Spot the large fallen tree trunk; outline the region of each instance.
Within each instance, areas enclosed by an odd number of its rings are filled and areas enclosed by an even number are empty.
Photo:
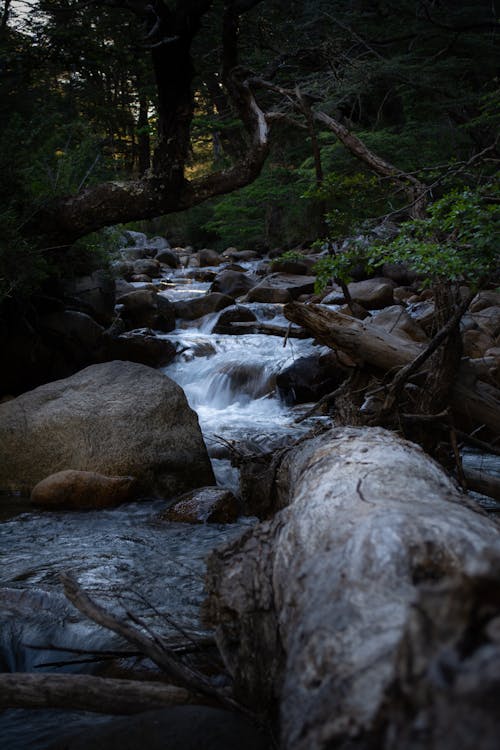
[[[322,306],[293,302],[286,305],[284,311],[288,320],[309,329],[320,342],[331,348],[342,350],[358,363],[366,363],[385,372],[394,371],[415,360],[424,350],[426,346],[389,333],[367,321],[361,321]],[[460,414],[476,423],[485,425],[497,435],[500,431],[500,390],[478,380],[477,371],[464,360],[451,393],[451,406]]]
[[[288,497],[292,503],[269,521],[256,526],[241,539],[212,554],[208,567],[206,617],[216,628],[216,640],[241,697],[256,708],[279,709],[282,749],[299,750],[410,748],[410,742],[395,744],[393,730],[404,725],[400,720],[411,695],[415,706],[424,701],[434,725],[443,727],[440,704],[428,690],[422,698],[418,658],[425,656],[428,662],[439,660],[451,645],[456,646],[455,671],[467,673],[469,694],[481,686],[481,659],[473,660],[485,639],[473,639],[474,611],[481,597],[481,584],[476,585],[473,602],[466,587],[458,596],[463,617],[449,613],[444,630],[439,631],[439,612],[435,629],[441,639],[427,644],[425,654],[411,640],[416,675],[403,674],[397,651],[409,637],[406,632],[414,603],[421,589],[449,579],[456,583],[467,568],[489,555],[500,562],[500,530],[488,517],[469,504],[441,468],[417,447],[380,428],[338,428],[302,443],[286,455],[277,473],[276,485],[282,499]],[[496,710],[497,684],[494,693],[480,702],[467,736],[486,731],[491,744],[466,744],[461,748],[491,747],[500,730],[500,719]],[[499,597],[482,608],[481,634],[499,623],[500,602]],[[447,717],[459,722],[471,718],[453,710],[453,700],[446,701]],[[406,701],[390,697],[399,679]],[[500,639],[491,644],[490,657],[500,658]],[[440,736],[440,750],[456,750],[457,746]],[[443,675],[440,695],[450,689]]]

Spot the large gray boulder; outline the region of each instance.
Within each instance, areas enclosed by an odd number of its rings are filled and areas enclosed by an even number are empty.
[[[107,475],[129,475],[137,477],[141,494],[173,496],[192,488],[214,484],[214,478],[195,412],[190,409],[182,389],[165,375],[144,365],[128,362],[115,361],[89,367],[68,378],[47,384],[0,405],[0,489],[29,492],[40,481],[51,474],[68,469],[98,472]]]

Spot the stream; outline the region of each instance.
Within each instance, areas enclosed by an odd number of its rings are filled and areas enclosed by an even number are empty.
[[[82,617],[64,598],[58,576],[63,571],[71,574],[104,605],[111,608],[119,615],[131,610],[156,632],[168,637],[179,636],[178,626],[195,638],[206,635],[198,615],[204,596],[204,559],[214,547],[239,535],[257,520],[246,517],[231,525],[193,525],[163,522],[157,519],[166,502],[162,500],[140,501],[109,510],[81,512],[37,512],[16,497],[10,502],[2,503],[0,591],[0,671],[36,671],[97,672],[97,663],[80,662],[84,657],[51,648],[119,649],[125,647],[118,637]],[[173,340],[181,353],[163,371],[183,387],[191,407],[197,411],[218,484],[238,492],[238,473],[230,464],[228,443],[243,451],[266,451],[294,439],[313,425],[314,419],[296,425],[293,420],[308,407],[288,407],[281,400],[274,384],[277,373],[297,358],[318,350],[310,340],[288,339],[285,348],[281,337],[253,334],[235,336],[211,334],[218,312],[183,326],[168,334],[157,334]],[[5,750],[42,750],[63,735],[108,718],[77,712],[15,710],[4,711],[0,716],[0,734]],[[162,293],[172,300],[204,294],[209,284],[188,279],[181,268],[158,280],[168,287]],[[286,325],[281,305],[257,304],[249,305],[260,320]],[[56,662],[65,662],[64,666],[47,666]]]
[[[179,627],[194,638],[207,636],[198,613],[204,597],[204,560],[214,547],[235,538],[257,521],[253,518],[242,518],[233,525],[189,525],[159,521],[159,514],[165,507],[165,500],[146,500],[107,510],[80,512],[38,512],[17,497],[8,502],[2,502],[0,522],[0,671],[60,671],[96,673],[99,663],[82,661],[83,657],[53,648],[118,649],[125,647],[119,637],[82,617],[64,598],[58,576],[62,571],[70,573],[99,601],[123,617],[131,610],[156,632],[167,637],[179,637]],[[261,334],[221,335],[212,333],[219,312],[191,322],[179,321],[179,328],[168,334],[156,334],[177,344],[177,358],[162,371],[181,385],[198,417],[219,486],[238,491],[238,474],[229,461],[231,449],[252,452],[267,451],[296,439],[324,417],[311,418],[296,425],[295,421],[309,406],[289,407],[280,398],[276,388],[276,375],[298,358],[320,350],[310,339],[289,338],[284,346],[282,337]],[[15,710],[0,713],[0,734],[4,750],[43,750],[57,739],[80,728],[107,721],[108,717],[78,712]],[[177,269],[156,280],[161,293],[171,300],[188,298],[206,293],[210,284],[191,279],[186,269]],[[248,305],[260,321],[286,326],[281,305],[252,303]],[[478,457],[470,452],[466,461],[477,465]],[[135,667],[134,659],[127,659],[127,668]],[[246,269],[253,270],[252,262],[243,264]]]

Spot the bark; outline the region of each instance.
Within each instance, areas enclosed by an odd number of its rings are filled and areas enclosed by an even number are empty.
[[[425,346],[403,339],[369,324],[320,306],[292,302],[285,306],[285,315],[292,322],[308,328],[320,342],[334,349],[340,349],[349,355],[354,361],[372,366],[386,372],[400,368],[412,362],[424,351]],[[500,432],[500,390],[476,379],[476,372],[463,361],[451,390],[451,406],[458,413],[474,423],[484,424],[496,434]]]
[[[0,674],[0,708],[63,708],[109,714],[131,714],[168,706],[185,704],[194,702],[191,694],[185,689],[155,682],[103,678],[87,675],[47,674],[14,674]]]
[[[415,598],[424,586],[432,587],[444,581],[460,588],[463,604],[468,591],[461,586],[461,577],[491,554],[500,565],[500,530],[487,516],[472,508],[440,467],[415,446],[380,428],[339,428],[304,443],[287,454],[278,471],[276,485],[291,504],[268,522],[260,524],[238,541],[212,554],[208,566],[206,615],[216,629],[216,640],[240,695],[260,708],[278,708],[281,719],[281,746],[284,750],[383,749],[401,747],[391,740],[397,705],[390,691],[402,674],[397,652],[407,640]],[[465,618],[448,617],[446,633],[454,644],[473,622],[474,608],[468,598]],[[488,684],[489,703],[485,709],[489,724],[500,730],[495,693]],[[439,702],[429,690],[424,696],[434,712],[433,724],[442,726]],[[481,681],[480,663],[474,662],[470,683],[475,696]],[[484,627],[500,615],[499,596],[494,607],[485,610]],[[476,744],[459,745],[448,742],[443,733],[441,750],[476,749]],[[437,638],[424,646],[441,654],[447,644]],[[474,717],[468,734],[480,737],[483,724]],[[412,677],[406,687],[411,698],[417,700],[419,687]],[[449,700],[454,688],[443,678],[440,687]],[[418,645],[414,659],[427,652]],[[500,659],[500,643],[496,642],[495,657]]]

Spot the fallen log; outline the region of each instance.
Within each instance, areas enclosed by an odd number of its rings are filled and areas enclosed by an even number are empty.
[[[469,489],[490,497],[500,502],[500,477],[485,473],[485,472],[467,468],[464,470],[464,474],[468,489]]]
[[[459,578],[466,568],[490,555],[500,562],[500,528],[470,502],[443,470],[418,447],[381,428],[338,428],[303,443],[285,455],[276,477],[276,491],[282,501],[287,497],[291,504],[237,541],[214,552],[208,561],[206,617],[216,630],[216,639],[227,667],[235,681],[235,693],[255,708],[279,711],[283,750],[324,750],[334,748],[383,749],[400,747],[390,743],[394,711],[389,692],[399,674],[396,669],[398,652],[407,631],[413,606],[420,588]],[[500,728],[496,688],[468,733],[480,737],[487,713],[488,737],[498,737]],[[474,607],[469,600],[464,622],[448,617],[442,648],[457,641],[474,625]],[[500,596],[484,610],[483,628],[500,616]],[[470,637],[462,660],[483,644]],[[426,693],[437,723],[441,704]],[[442,734],[440,750],[457,750]],[[469,684],[481,685],[480,673],[469,678]],[[418,685],[412,683],[404,687],[412,696]],[[493,648],[500,659],[500,639]],[[459,746],[472,750],[478,745]],[[413,655],[417,666],[419,652]]]
[[[232,321],[227,324],[228,332],[233,333],[263,334],[277,336],[284,338],[293,338],[304,339],[310,337],[309,332],[303,328],[293,328],[290,326],[283,326],[255,321]]]
[[[288,320],[309,329],[320,342],[333,349],[340,349],[349,355],[356,363],[366,363],[385,372],[397,370],[415,360],[425,350],[425,345],[403,339],[378,327],[322,306],[293,302],[285,305],[284,312]],[[477,423],[484,424],[496,434],[500,433],[500,389],[494,387],[477,379],[476,369],[468,366],[468,361],[464,360],[457,375],[456,381],[452,389],[451,402],[452,408],[460,414]]]
[[[104,678],[89,675],[8,673],[0,675],[0,709],[13,708],[64,708],[110,714],[131,714],[168,706],[185,704],[197,702],[189,691],[179,687],[153,682],[143,682],[132,680]]]

